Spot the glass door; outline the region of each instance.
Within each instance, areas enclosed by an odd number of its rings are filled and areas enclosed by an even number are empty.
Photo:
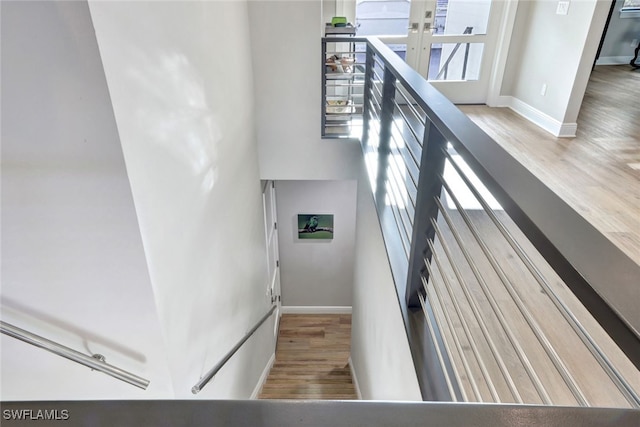
[[[498,32],[499,20],[502,14],[503,2],[495,0],[411,0],[411,6],[407,46],[406,61],[426,78],[439,90],[455,103],[485,103],[487,96]]]
[[[357,36],[376,36],[386,44],[404,60],[406,56],[407,38],[407,30],[409,22],[411,6],[411,0],[357,0],[355,6],[355,11],[357,31]]]

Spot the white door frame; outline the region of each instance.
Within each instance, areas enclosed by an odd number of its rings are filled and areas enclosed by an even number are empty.
[[[276,315],[276,319],[274,329],[274,337],[277,339],[279,324],[281,313],[281,294],[280,277],[279,254],[277,223],[276,196],[274,181],[268,180],[265,184],[262,195],[263,199],[264,222],[265,228],[265,240],[267,255],[267,286],[266,293],[272,304],[277,304]]]
[[[477,34],[477,29],[471,34],[438,34],[434,35],[432,29],[435,25],[436,17],[436,0],[412,0],[410,24],[414,28],[409,30],[409,41],[407,49],[407,62],[426,77],[429,72],[429,66],[431,62],[432,44],[443,44],[463,46],[469,47],[469,43],[483,45],[479,66],[479,75],[477,79],[437,80],[430,80],[431,84],[455,103],[486,103],[494,66],[494,59],[499,39],[500,25],[504,8],[502,0],[491,0],[487,24],[485,32]],[[475,48],[470,53],[474,55]]]
[[[509,49],[513,32],[519,0],[496,0],[503,4],[501,15],[496,20],[498,27],[494,58],[490,71],[485,103],[490,106],[500,107],[507,106],[508,99],[501,96],[501,89],[504,78]],[[351,21],[355,21],[355,16],[356,0],[335,0],[337,9],[345,14]],[[383,42],[391,42],[400,44],[407,43],[407,58],[409,55],[409,49],[408,36],[404,37],[394,37],[389,40],[382,39]],[[424,2],[425,0],[416,0]]]

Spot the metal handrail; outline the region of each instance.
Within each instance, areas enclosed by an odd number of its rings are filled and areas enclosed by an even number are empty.
[[[423,398],[427,400],[445,400],[449,398],[444,376],[437,367],[437,356],[427,333],[419,300],[420,292],[424,292],[420,276],[430,279],[423,262],[435,259],[427,243],[438,230],[431,220],[441,216],[434,197],[441,194],[442,186],[438,178],[445,166],[446,158],[441,152],[445,146],[451,146],[500,204],[549,265],[636,367],[640,369],[640,316],[634,306],[637,277],[640,273],[640,267],[612,243],[475,124],[421,76],[378,39],[372,37],[367,40],[367,64],[361,145],[365,156],[374,151],[376,163],[369,171],[374,190],[374,198],[401,312],[414,361]],[[406,117],[416,114],[411,107],[415,106],[425,124],[420,165],[409,262],[406,262],[404,242],[398,230],[397,216],[384,183],[394,171],[391,157],[396,154],[390,148],[396,117],[389,113],[403,98],[407,101]],[[623,375],[607,362],[605,354],[593,347],[591,340],[583,337],[582,327],[570,323],[631,404],[635,401],[634,392],[625,382]],[[385,78],[375,83],[370,79],[375,58],[377,73]],[[535,388],[541,396],[549,394],[532,378]],[[381,98],[377,88],[395,87]],[[565,372],[562,360],[556,360],[556,367]],[[561,312],[567,319],[574,316],[562,308]],[[412,128],[419,137],[421,128]],[[510,387],[516,401],[517,390]],[[557,306],[564,305],[550,296]],[[413,137],[407,129],[407,138]]]
[[[614,367],[612,363],[582,324],[575,316],[550,285],[548,281],[506,227],[498,218],[487,202],[465,174],[447,150],[443,150],[443,153],[476,199],[481,205],[488,216],[548,296],[562,315],[580,338],[622,393],[634,407],[640,407],[640,397]]]
[[[492,380],[489,374],[485,363],[476,343],[476,339],[462,313],[459,302],[453,296],[453,292],[447,275],[443,273],[442,265],[431,240],[428,242],[433,258],[440,272],[444,286],[450,298],[455,311],[458,317],[470,347],[476,357],[483,378],[492,396],[494,402],[498,403],[500,401],[498,393]],[[437,299],[443,307],[444,299],[438,286],[435,285],[433,270],[430,263],[425,259],[425,266],[428,272],[432,287]],[[481,401],[481,396],[474,375],[469,374],[468,379],[479,401]],[[462,350],[458,349],[462,359],[466,363]],[[442,310],[445,317],[450,318],[446,310]],[[425,292],[429,293],[429,288],[425,284]],[[458,341],[456,334],[452,334],[455,340]],[[453,324],[452,320],[448,320],[449,325]]]
[[[513,347],[518,358],[522,364],[544,404],[552,404],[549,394],[537,373],[513,330],[500,307],[500,305],[490,291],[485,277],[481,272],[457,230],[450,215],[444,207],[439,197],[434,198],[438,209],[449,228],[453,237],[479,285],[488,303],[496,317],[500,326],[505,333],[508,340]]]
[[[238,341],[234,347],[211,369],[193,386],[191,390],[193,394],[199,393],[204,387],[240,348],[253,334],[271,315],[276,310],[277,306],[275,303],[270,309],[254,326],[250,331],[246,333],[242,339]]]
[[[431,321],[424,297],[420,293],[419,298],[424,314],[425,321],[430,335],[433,341],[439,363],[441,367],[451,398],[453,402],[458,402],[458,400],[453,383],[447,368],[447,361],[443,354],[451,354],[451,350],[449,349],[446,341],[443,336],[442,342],[445,347],[445,352],[442,351],[436,335],[436,328]],[[454,363],[451,366],[457,384],[461,384],[461,378]],[[467,401],[467,398],[463,388],[459,388],[462,396],[462,401]],[[435,321],[435,311],[434,313],[434,323]]]
[[[89,356],[65,346],[40,336],[27,331],[3,321],[0,321],[0,331],[4,334],[51,352],[55,354],[111,376],[115,378],[145,390],[148,386],[150,381],[111,365],[105,362],[103,356],[97,354]]]
[[[449,196],[456,206],[459,214],[465,223],[482,251],[501,281],[530,328],[547,354],[578,402],[583,406],[590,406],[587,398],[552,345],[540,326],[510,281],[489,248],[480,235],[475,225],[474,225],[451,188],[442,175],[440,175],[440,180]]]
[[[459,283],[469,305],[477,321],[484,338],[485,339],[502,375],[505,380],[510,391],[516,403],[524,403],[513,378],[510,374],[506,364],[492,336],[476,302],[472,296],[466,281],[458,266],[453,261],[454,257],[444,237],[441,229],[433,218],[430,219],[435,231],[435,234],[439,240],[446,258]],[[455,298],[453,298],[453,292],[446,275],[442,273],[444,269],[438,256],[431,240],[428,240],[428,244],[434,255],[433,257],[443,278],[445,278],[445,284],[458,313],[459,317],[463,319],[460,313],[461,311]],[[429,265],[425,259],[424,265]]]

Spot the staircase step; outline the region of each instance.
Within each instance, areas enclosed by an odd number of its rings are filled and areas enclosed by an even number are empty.
[[[285,315],[281,319],[277,345],[276,358],[269,375],[263,386],[259,398],[264,399],[335,399],[344,400],[357,398],[348,363],[350,352],[350,333],[351,315]]]
[[[276,385],[305,384],[320,384],[324,385],[328,384],[353,385],[351,377],[346,376],[334,378],[318,377],[305,377],[297,376],[293,377],[289,376],[270,376],[265,383],[265,386]]]

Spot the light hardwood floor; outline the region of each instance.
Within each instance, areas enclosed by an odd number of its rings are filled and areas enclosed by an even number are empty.
[[[592,73],[577,122],[577,136],[573,138],[556,138],[508,109],[482,106],[460,106],[461,110],[518,160],[637,263],[640,264],[640,71],[631,71],[628,65],[615,66],[598,66]]]
[[[275,362],[263,387],[259,397],[263,399],[327,399],[348,400],[357,399],[349,365],[351,326],[351,315],[316,315],[284,314],[281,318],[278,337]]]

